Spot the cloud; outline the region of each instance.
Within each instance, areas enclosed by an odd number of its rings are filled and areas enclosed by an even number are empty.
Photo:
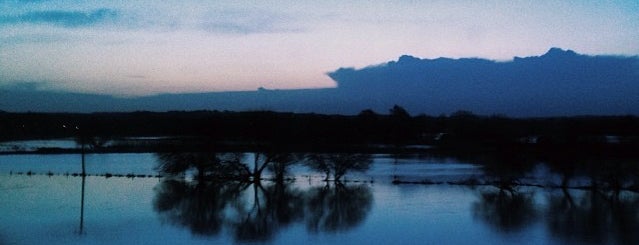
[[[9,36],[4,36],[0,37],[0,43],[7,44],[35,43],[42,43],[63,42],[67,42],[72,40],[68,35],[52,34],[23,34],[21,35]]]
[[[589,114],[639,114],[639,75],[635,70],[639,61],[639,57],[603,56],[591,56],[578,54],[570,50],[552,48],[545,55],[521,58],[516,57],[513,61],[499,62],[476,58],[450,59],[451,58],[421,59],[410,56],[401,56],[399,60],[360,69],[342,68],[328,74],[338,85],[338,89],[345,91],[355,97],[359,96],[368,101],[384,101],[388,104],[392,102],[403,105],[408,109],[427,112],[450,111],[461,109],[471,110],[481,114],[505,114],[515,116],[535,116]]]
[[[8,83],[4,84],[0,83],[0,89],[7,90],[33,91],[38,90],[47,84],[43,82],[11,82],[13,83]]]
[[[68,28],[74,28],[93,25],[110,21],[117,19],[118,15],[118,11],[111,9],[101,8],[89,12],[75,11],[63,11],[59,10],[45,11],[35,11],[15,16],[0,16],[0,24],[47,24],[65,27]]]
[[[0,90],[5,91],[10,91],[17,92],[19,91],[24,92],[47,91],[60,91],[60,89],[55,87],[55,83],[50,81],[0,81]]]
[[[148,78],[144,75],[135,74],[132,74],[124,76],[127,78],[136,79],[144,79]]]
[[[302,31],[302,27],[296,26],[294,18],[288,15],[280,13],[265,11],[241,10],[229,10],[225,11],[216,11],[205,14],[200,25],[200,29],[212,33],[235,34],[273,33],[290,32],[297,32]]]
[[[355,114],[367,108],[383,112],[397,103],[412,112],[436,115],[460,110],[469,110],[482,115],[499,114],[519,117],[593,115],[639,115],[639,75],[637,71],[639,57],[607,56],[592,56],[579,54],[569,50],[551,49],[545,55],[520,58],[515,58],[511,61],[501,62],[477,58],[452,59],[448,58],[422,59],[407,55],[386,63],[359,69],[341,68],[328,74],[338,83],[338,88],[285,90],[262,90],[246,92],[230,92],[166,94],[133,98],[116,98],[76,93],[63,93],[59,90],[50,89],[52,83],[13,84],[3,88],[0,82],[0,109],[11,111],[70,111],[75,112],[149,110],[161,111],[214,109],[219,110],[247,110],[259,108],[282,111],[327,113],[332,114]],[[142,74],[131,73],[127,76],[132,79],[144,79]]]

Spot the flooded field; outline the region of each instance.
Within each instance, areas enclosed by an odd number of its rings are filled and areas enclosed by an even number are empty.
[[[148,244],[218,244],[241,243],[306,244],[569,244],[636,244],[639,240],[639,195],[629,190],[614,192],[603,189],[557,188],[562,182],[562,174],[541,163],[516,171],[496,172],[484,163],[448,158],[412,155],[396,156],[384,154],[370,155],[371,165],[366,171],[349,172],[339,181],[325,181],[326,176],[304,164],[291,165],[284,181],[270,180],[274,175],[267,170],[260,181],[205,181],[196,179],[191,172],[171,177],[158,171],[158,167],[164,158],[157,154],[87,154],[85,158],[87,177],[72,175],[81,171],[81,156],[77,154],[35,155],[0,155],[0,244],[82,244],[86,243],[101,244],[143,243]],[[518,185],[507,185],[484,181],[515,176],[518,172]],[[589,179],[576,171],[570,183],[577,186]],[[244,154],[245,162],[255,162],[255,154]]]

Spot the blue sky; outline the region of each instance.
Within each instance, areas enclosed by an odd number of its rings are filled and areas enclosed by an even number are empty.
[[[0,85],[21,83],[36,84],[39,88],[126,96],[186,92],[254,90],[260,87],[275,89],[332,87],[336,84],[326,74],[340,67],[363,67],[393,60],[404,54],[425,58],[448,57],[479,57],[497,60],[510,60],[514,56],[542,55],[551,47],[561,47],[588,54],[638,55],[639,49],[639,1],[343,1],[82,1],[14,1],[0,0]]]

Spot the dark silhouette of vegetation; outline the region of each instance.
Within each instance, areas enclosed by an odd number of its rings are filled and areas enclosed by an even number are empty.
[[[246,163],[247,158],[245,153],[228,153],[206,152],[164,152],[157,153],[158,163],[157,170],[164,175],[177,176],[184,176],[184,174],[191,170],[195,171],[195,178],[199,180],[212,179],[219,179],[250,180],[258,182],[262,179],[262,172],[266,169],[270,170],[274,175],[274,179],[279,182],[283,182],[289,167],[297,162],[299,156],[289,153],[269,153],[257,152],[252,154],[252,163]]]
[[[76,138],[80,129],[87,145],[95,145],[93,151],[180,151],[196,149],[226,151],[261,151],[262,145],[274,145],[287,151],[378,151],[384,149],[373,146],[382,144],[399,146],[417,144],[427,144],[443,150],[476,149],[503,149],[507,147],[523,147],[535,151],[561,151],[568,149],[599,152],[603,154],[636,155],[635,149],[639,148],[639,119],[634,116],[600,116],[553,118],[508,118],[501,116],[480,116],[468,111],[459,111],[447,116],[432,117],[425,115],[412,116],[403,107],[395,105],[387,114],[378,114],[371,110],[364,110],[357,116],[283,113],[264,111],[240,112],[223,112],[217,111],[102,113],[81,114],[69,113],[0,113],[0,141],[28,139]],[[154,143],[153,147],[141,145],[133,145],[124,138],[142,136],[158,136],[169,137],[145,143]]]
[[[77,132],[76,136],[74,138],[74,142],[75,140],[77,146],[80,148],[87,150],[91,150],[93,151],[101,149],[107,146],[108,143],[112,141],[111,137],[105,136],[92,136],[87,134],[82,130],[78,128],[76,128]]]
[[[366,186],[349,187],[340,183],[332,187],[327,186],[305,190],[294,188],[284,182],[273,182],[266,186],[259,182],[225,181],[193,181],[165,179],[155,190],[154,209],[162,218],[173,225],[185,227],[193,233],[198,235],[213,236],[217,235],[224,229],[229,230],[236,240],[242,242],[262,242],[271,240],[282,229],[290,225],[300,222],[306,223],[308,228],[313,232],[324,231],[334,232],[350,228],[359,224],[366,216],[370,210],[372,201],[372,194]]]
[[[511,195],[515,195],[521,178],[522,178],[535,167],[535,161],[519,152],[501,152],[499,153],[481,155],[475,162],[481,166],[487,180],[499,188],[500,193],[506,191],[510,192]]]
[[[286,176],[289,172],[290,167],[301,162],[304,158],[304,154],[280,153],[278,155],[272,158],[272,164],[268,165],[267,169],[275,175],[275,181],[279,183],[284,182]]]
[[[273,184],[265,187],[260,183],[253,183],[253,194],[251,198],[244,199],[240,205],[236,205],[236,212],[239,214],[237,220],[231,221],[231,225],[234,231],[236,239],[240,241],[263,241],[270,240],[277,231],[304,218],[304,196],[301,190],[292,188],[288,185],[282,182],[274,182]]]
[[[0,112],[0,140],[74,138],[83,152],[155,152],[159,162],[157,169],[165,178],[157,188],[154,207],[160,216],[169,223],[186,228],[199,235],[216,235],[226,228],[234,234],[237,241],[257,242],[270,240],[283,228],[296,223],[305,223],[308,230],[314,232],[337,232],[357,226],[364,220],[372,206],[372,195],[367,186],[346,186],[342,181],[348,173],[368,171],[372,163],[370,153],[386,152],[399,159],[411,150],[426,155],[449,158],[480,165],[483,175],[459,184],[484,185],[472,210],[476,218],[503,232],[517,231],[546,216],[549,231],[569,241],[603,243],[610,241],[626,244],[636,244],[639,240],[634,231],[639,228],[637,192],[639,192],[639,118],[632,116],[545,118],[508,118],[501,116],[480,116],[468,111],[457,111],[448,116],[433,117],[425,115],[413,116],[397,104],[384,115],[367,109],[355,116],[281,113],[264,111],[248,112],[221,112],[217,111],[66,114],[14,113]],[[326,185],[305,190],[295,188],[286,180],[288,171],[294,164],[303,164],[326,176]],[[558,187],[562,194],[550,196],[546,210],[537,209],[530,186]],[[532,182],[526,177],[541,165],[547,167],[548,183]],[[40,153],[66,152],[59,149],[41,149]],[[163,136],[147,140],[134,140],[130,137]],[[273,182],[264,180],[265,172],[272,174]],[[432,148],[410,148],[414,144],[432,146]],[[192,172],[194,178],[181,178]],[[398,175],[395,183],[403,183]]]
[[[523,149],[512,151],[457,152],[452,155],[460,161],[479,164],[484,174],[477,183],[491,185],[497,188],[480,186],[478,201],[473,204],[472,210],[475,217],[499,231],[507,233],[520,230],[537,221],[543,221],[553,235],[568,243],[605,244],[637,244],[639,238],[634,231],[639,228],[639,198],[637,184],[639,180],[639,159],[626,155],[604,155],[597,153],[573,150],[536,152]],[[535,192],[538,185],[549,187],[548,203],[545,205],[535,201]],[[539,179],[531,179],[530,175],[535,171],[550,171]]]
[[[321,159],[328,164],[331,172],[336,178],[333,188],[328,181],[325,186],[304,191],[291,187],[284,178],[287,168],[305,158],[305,155],[268,151],[252,153],[252,165],[244,163],[244,159],[251,158],[238,153],[158,153],[159,164],[158,170],[165,174],[182,177],[190,168],[195,170],[194,178],[189,181],[185,178],[166,178],[157,189],[154,204],[155,210],[171,223],[189,228],[194,234],[209,235],[216,235],[225,227],[231,230],[237,241],[257,242],[270,240],[280,229],[296,222],[305,221],[311,230],[336,231],[349,228],[360,223],[371,208],[372,195],[367,187],[361,186],[350,188],[341,183],[339,179],[350,170],[366,171],[371,163],[370,155],[362,154],[310,154],[307,159]],[[263,182],[261,172],[266,169],[270,169],[275,176],[273,182]]]
[[[243,183],[230,181],[224,182],[211,181],[199,182],[187,182],[179,180],[164,180],[156,189],[156,195],[154,201],[154,208],[156,212],[162,216],[164,220],[174,225],[187,227],[193,233],[199,235],[218,235],[227,221],[223,211],[228,207],[232,206],[232,202],[238,199],[242,190],[246,189],[247,185]]]
[[[254,180],[260,180],[262,177],[262,173],[265,169],[269,169],[273,173],[275,174],[275,179],[279,182],[283,182],[289,167],[297,162],[298,160],[294,154],[290,153],[286,153],[267,151],[262,152],[254,152],[253,156],[254,156],[252,167],[252,169],[248,168],[246,164],[244,165],[247,172],[251,173]]]
[[[350,171],[359,172],[364,172],[368,170],[372,162],[370,155],[364,154],[332,153],[334,154],[308,154],[306,158],[306,163],[310,168],[325,174],[327,181],[332,174],[334,181],[340,181],[345,174]]]
[[[529,187],[529,192],[519,192],[511,193],[503,191],[480,191],[479,200],[473,204],[473,213],[475,217],[501,232],[516,232],[537,221],[543,221],[551,234],[565,243],[596,244],[637,244],[639,237],[635,231],[639,228],[639,195],[626,191],[619,194],[608,193],[601,189],[578,190],[574,189],[560,189],[550,190],[547,196],[548,200],[546,205],[541,205],[535,201],[534,194]]]
[[[311,231],[316,232],[337,232],[349,229],[356,226],[363,221],[371,209],[373,197],[371,191],[364,185],[350,187],[345,185],[340,182],[336,182],[331,186],[329,182],[323,187],[317,187],[312,189],[307,192],[307,201],[308,217],[306,221],[307,228]]]
[[[344,175],[350,171],[357,172],[364,172],[368,170],[372,162],[370,155],[358,153],[345,153],[323,154],[314,153],[302,154],[263,152],[256,152],[252,154],[252,163],[246,163],[246,154],[242,153],[191,152],[166,152],[157,154],[158,164],[156,168],[161,174],[172,176],[183,176],[192,169],[195,173],[193,177],[197,180],[215,179],[220,180],[230,179],[235,180],[260,182],[262,178],[262,172],[267,169],[274,175],[273,179],[279,183],[284,182],[289,167],[302,162],[312,169],[326,174],[326,179],[332,176],[335,181],[340,181]]]
[[[460,162],[466,162],[478,165],[482,171],[482,176],[475,176],[472,180],[456,182],[462,184],[482,184],[493,185],[504,191],[516,192],[518,186],[542,186],[554,188],[558,187],[563,189],[578,188],[588,188],[612,194],[618,193],[625,190],[639,192],[639,158],[631,154],[615,154],[610,152],[606,154],[600,151],[586,151],[573,148],[559,148],[555,150],[539,150],[522,147],[514,147],[510,146],[499,150],[476,149],[472,148],[466,149],[433,151],[424,155],[444,160],[448,158],[452,158]],[[531,174],[545,174],[547,179],[539,179]],[[536,169],[543,172],[534,173]],[[403,183],[400,178],[397,183]]]
[[[390,116],[395,119],[398,120],[409,120],[411,117],[407,110],[402,107],[398,105],[394,105],[389,111]]]
[[[498,191],[486,191],[480,192],[480,200],[473,204],[473,214],[481,220],[503,232],[511,232],[521,230],[538,218],[538,212],[535,208],[533,193],[507,192],[500,190]]]
[[[639,191],[639,158],[629,156],[605,155],[588,152],[564,151],[566,152],[553,152],[541,154],[539,161],[544,163],[553,172],[559,175],[561,179],[560,187],[565,189],[573,187],[588,188],[613,195],[617,195],[624,190]]]
[[[569,191],[563,191],[562,194],[554,194],[549,196],[549,206],[547,212],[547,226],[551,233],[568,243],[574,243],[605,244],[611,241],[618,244],[635,244],[639,243],[639,234],[636,232],[639,228],[639,218],[636,213],[639,213],[639,197],[636,195],[618,195],[612,198],[596,191],[584,191],[578,192],[576,198]]]
[[[163,221],[189,230],[196,235],[214,236],[228,230],[238,242],[258,242],[271,241],[284,229],[296,224],[304,224],[309,232],[340,232],[356,227],[364,221],[372,208],[373,195],[367,185],[348,185],[343,176],[353,172],[368,170],[371,166],[371,155],[364,153],[287,153],[282,148],[259,145],[250,153],[240,153],[211,151],[179,152],[167,151],[157,153],[159,171],[165,176],[155,190],[154,208]],[[501,150],[473,149],[452,151],[447,149],[411,154],[396,153],[383,156],[405,159],[411,157],[441,159],[455,158],[455,162],[478,164],[482,174],[472,175],[473,181],[456,182],[472,187],[477,192],[477,200],[470,209],[476,219],[503,233],[517,232],[536,222],[546,225],[550,233],[569,243],[604,243],[637,244],[639,238],[634,232],[639,226],[639,195],[639,160],[631,154],[602,154],[598,152],[588,152],[573,148],[563,151],[550,151],[510,146]],[[288,169],[296,164],[304,164],[334,180],[305,189],[286,178]],[[531,174],[544,173],[540,180],[531,178]],[[534,195],[541,190],[548,191],[548,195]],[[538,202],[538,197],[548,197],[547,202]],[[423,182],[428,185],[450,182]],[[186,173],[193,174],[193,178],[183,178]],[[261,177],[272,173],[273,179]],[[39,175],[28,171],[26,176]],[[126,177],[137,177],[132,174]]]
[[[164,174],[171,175],[180,175],[192,169],[196,171],[196,177],[199,179],[211,178],[226,179],[247,177],[249,173],[242,162],[243,154],[237,153],[196,152],[166,152],[157,154],[158,162],[157,170]]]

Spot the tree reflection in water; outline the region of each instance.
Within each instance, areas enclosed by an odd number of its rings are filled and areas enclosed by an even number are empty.
[[[217,235],[224,229],[232,233],[237,241],[257,242],[270,240],[281,230],[294,223],[305,223],[311,232],[333,232],[348,229],[361,223],[371,210],[373,195],[366,185],[348,186],[338,181],[328,182],[322,186],[303,190],[290,181],[286,181],[283,177],[289,165],[301,156],[256,154],[256,173],[269,166],[275,175],[274,181],[264,181],[260,178],[242,178],[251,173],[247,165],[236,159],[243,159],[240,155],[196,153],[171,154],[159,154],[160,163],[159,170],[169,169],[173,176],[194,167],[197,172],[192,181],[181,177],[164,179],[155,189],[154,209],[163,219],[172,224],[184,227],[199,235]],[[330,163],[338,162],[344,164],[333,169],[340,177],[351,167],[363,172],[370,163],[370,156],[362,154],[341,154]]]
[[[525,155],[509,152],[504,152],[497,154],[491,154],[480,156],[476,162],[481,163],[485,178],[489,179],[498,190],[492,191],[480,191],[480,201],[473,204],[473,212],[475,216],[501,231],[508,232],[521,230],[534,221],[538,216],[534,201],[534,193],[530,192],[522,192],[519,187],[521,178],[531,171],[535,165],[533,161]]]
[[[158,214],[171,224],[184,227],[199,235],[218,235],[223,229],[234,235],[235,241],[250,242],[270,241],[281,231],[294,224],[304,224],[310,233],[345,231],[363,222],[372,209],[373,195],[367,185],[346,185],[339,181],[344,173],[352,171],[366,171],[371,165],[370,155],[361,154],[309,154],[305,156],[271,155],[267,152],[255,158],[253,169],[241,161],[242,155],[210,154],[161,155],[160,159],[167,169],[183,169],[194,168],[199,172],[190,182],[188,178],[166,179],[157,186],[154,206]],[[555,183],[547,185],[558,189],[546,189],[549,193],[547,201],[537,200],[534,192],[542,189],[525,185],[537,163],[537,159],[518,154],[503,153],[473,156],[468,161],[481,164],[487,186],[479,187],[477,201],[472,204],[471,210],[474,217],[499,232],[508,233],[522,231],[535,222],[544,222],[550,234],[569,243],[606,243],[639,244],[639,196],[636,192],[639,181],[639,164],[633,159],[599,159],[590,157],[574,158],[564,155],[546,157],[544,163],[549,165],[549,176],[559,176]],[[322,182],[321,186],[302,187],[283,177],[289,166],[299,163],[298,159],[305,159],[307,166],[333,177],[334,181]],[[261,178],[250,177],[268,168],[276,176],[273,181],[266,181]],[[590,182],[588,186],[572,185]],[[588,188],[576,191],[575,187]]]
[[[303,196],[303,192],[297,188],[292,187],[283,182],[276,182],[265,187],[260,183],[253,183],[252,194],[249,189],[243,199],[235,205],[235,212],[237,216],[230,220],[230,225],[234,231],[236,239],[242,241],[262,241],[269,240],[278,230],[302,219],[304,215]]]
[[[220,232],[225,222],[224,210],[229,207],[232,201],[238,199],[241,191],[245,189],[247,185],[243,183],[233,182],[215,182],[211,181],[203,182],[189,182],[182,180],[173,180],[169,179],[161,182],[155,189],[156,193],[154,204],[154,209],[165,220],[172,224],[186,227],[195,234],[202,235],[215,235]]]
[[[521,230],[534,221],[538,216],[538,212],[535,207],[533,193],[509,192],[501,190],[490,192],[488,191],[480,192],[480,200],[473,204],[472,209],[474,216],[503,232],[509,232]]]
[[[639,203],[639,197],[634,193],[623,192],[619,195],[609,196],[599,191],[564,191],[560,195],[554,194],[549,197],[547,226],[552,234],[569,242],[577,242],[596,244],[603,244],[612,242],[620,244],[639,244]]]
[[[363,221],[371,209],[373,197],[369,188],[365,185],[361,185],[349,187],[339,182],[335,182],[333,186],[329,185],[327,181],[327,185],[323,187],[315,187],[307,192],[307,216],[306,223],[309,230],[313,232],[318,232],[322,231],[333,232],[345,230],[356,226]]]
[[[489,176],[508,181],[493,192],[481,192],[479,199],[473,206],[474,215],[499,230],[506,232],[519,230],[536,221],[543,221],[552,235],[568,243],[612,244],[639,244],[639,206],[639,196],[636,192],[639,175],[639,165],[635,159],[594,157],[589,155],[568,155],[568,153],[558,153],[545,159],[550,171],[560,178],[560,183],[555,185],[559,189],[549,190],[546,206],[535,202],[533,193],[521,193],[521,189],[532,190],[536,188],[517,187],[518,181],[530,171],[529,164],[497,164],[484,164],[484,171]],[[571,185],[580,181],[589,185]],[[497,167],[501,165],[511,167]]]
[[[225,228],[229,230],[234,234],[237,241],[268,241],[280,230],[292,224],[304,221],[311,232],[334,232],[348,229],[361,223],[370,211],[372,204],[373,197],[369,188],[365,185],[349,186],[339,183],[318,187],[314,187],[305,191],[295,187],[292,183],[276,182],[265,186],[258,182],[238,182],[234,181],[218,182],[209,181],[203,182],[180,180],[164,180],[156,189],[156,194],[154,202],[154,209],[163,219],[174,225],[184,227],[199,235],[217,235]]]

